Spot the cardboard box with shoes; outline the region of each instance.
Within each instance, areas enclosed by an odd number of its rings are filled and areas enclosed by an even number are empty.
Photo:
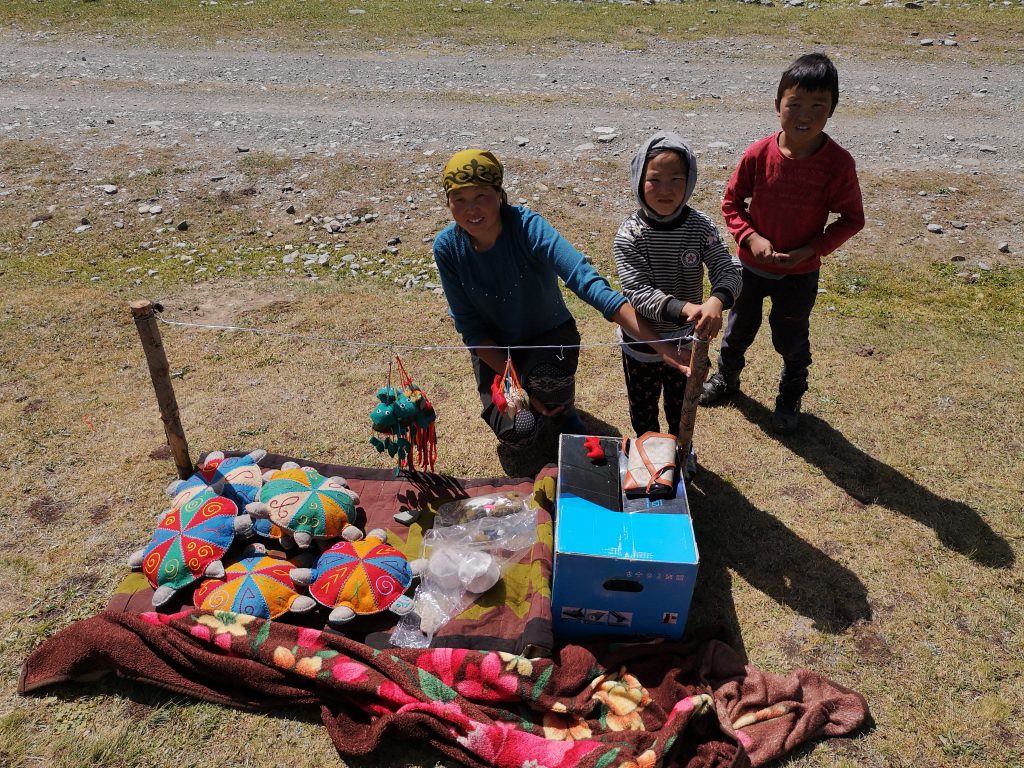
[[[552,598],[552,611],[556,636],[564,640],[602,636],[681,637],[685,628],[699,561],[682,473],[676,472],[675,496],[662,499],[626,498],[622,491],[621,438],[597,437],[603,455],[601,459],[588,458],[583,435],[562,435],[559,450]]]

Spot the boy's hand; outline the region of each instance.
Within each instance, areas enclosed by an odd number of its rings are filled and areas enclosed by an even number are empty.
[[[694,333],[705,340],[710,340],[716,337],[721,328],[723,307],[721,300],[715,296],[711,296],[703,304],[687,303],[683,306],[682,314],[690,322],[694,323]]]
[[[765,238],[755,233],[753,233],[746,238],[745,243],[750,250],[755,260],[759,262],[769,262],[773,261],[774,248],[771,242]]]
[[[787,253],[775,252],[772,255],[772,260],[777,264],[784,266],[792,267],[815,256],[815,252],[812,246],[806,245],[799,248],[794,249]]]

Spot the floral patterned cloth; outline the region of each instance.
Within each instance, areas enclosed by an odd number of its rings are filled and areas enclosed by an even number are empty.
[[[463,765],[502,768],[653,768],[660,765],[714,768],[762,764],[811,739],[848,734],[864,725],[870,716],[864,698],[805,670],[783,679],[744,665],[740,655],[718,639],[599,648],[567,646],[556,659],[534,660],[508,653],[449,648],[378,650],[339,635],[240,614],[189,609],[175,614],[106,612],[68,627],[45,642],[25,663],[18,689],[22,693],[107,670],[202,699],[246,708],[271,709],[286,705],[319,704],[332,740],[343,758],[369,754],[387,737],[424,741]]]

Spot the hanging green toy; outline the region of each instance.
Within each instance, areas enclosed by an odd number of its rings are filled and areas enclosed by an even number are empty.
[[[436,458],[436,435],[434,425],[436,415],[428,399],[408,374],[400,358],[395,357],[401,376],[401,388],[393,387],[391,381],[392,367],[390,363],[386,385],[377,391],[378,403],[370,413],[372,428],[376,434],[368,441],[381,453],[386,453],[397,460],[396,475],[403,469],[415,471],[418,462],[423,471],[433,471]]]

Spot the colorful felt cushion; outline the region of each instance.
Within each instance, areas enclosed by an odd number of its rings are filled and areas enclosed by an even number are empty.
[[[143,552],[142,570],[153,588],[168,587],[177,590],[187,586],[203,575],[209,565],[219,560],[232,543],[235,533],[235,520],[238,510],[234,502],[216,494],[210,489],[205,489],[181,506],[172,508],[160,521],[150,543]]]
[[[260,554],[247,557],[226,567],[224,579],[210,579],[203,581],[196,591],[194,597],[195,605],[201,609],[230,611],[268,619],[276,618],[291,610],[307,610],[315,605],[312,600],[297,593],[289,572],[296,566],[288,560]]]
[[[262,472],[257,462],[266,455],[266,451],[258,450],[244,456],[226,458],[222,452],[217,451],[209,453],[204,462],[196,467],[198,471],[187,480],[175,482],[167,489],[173,496],[173,506],[179,506],[207,487],[213,487],[223,496],[231,500],[241,509],[255,500],[263,484]]]
[[[292,533],[303,533],[315,538],[336,538],[342,535],[355,517],[355,503],[352,492],[343,485],[339,478],[327,478],[309,467],[284,469],[272,473],[259,492],[257,499],[269,509],[269,522]]]
[[[408,597],[397,606],[414,577],[413,569],[405,555],[374,534],[360,541],[337,543],[321,555],[312,571],[311,595],[320,603],[331,608],[348,608],[357,615],[372,614],[391,608],[397,612],[406,612],[405,601],[412,605]]]

